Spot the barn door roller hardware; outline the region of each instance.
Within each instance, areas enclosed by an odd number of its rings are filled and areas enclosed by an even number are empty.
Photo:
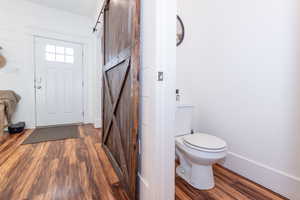
[[[101,23],[100,20],[101,17],[103,13],[104,15],[104,12],[109,2],[109,0],[104,0],[103,5],[102,3],[102,7],[98,16],[97,21],[93,29],[93,32],[96,32],[97,30],[98,23],[99,25]]]

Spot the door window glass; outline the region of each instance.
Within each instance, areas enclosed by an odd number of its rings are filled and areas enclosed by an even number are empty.
[[[63,63],[72,64],[74,63],[74,50],[73,48],[51,45],[46,45],[45,52],[45,57],[46,61],[53,62],[59,62]]]

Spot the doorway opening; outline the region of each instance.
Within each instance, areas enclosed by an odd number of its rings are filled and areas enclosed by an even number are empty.
[[[83,101],[83,47],[79,44],[52,39],[48,39],[39,37],[35,37],[35,88],[36,110],[36,127],[54,126],[70,124],[78,124],[83,123],[84,118]]]

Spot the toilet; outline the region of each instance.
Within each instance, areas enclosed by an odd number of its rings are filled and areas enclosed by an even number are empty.
[[[193,106],[186,105],[182,105],[177,107],[176,116],[176,133],[175,137],[176,149],[176,157],[180,160],[180,165],[176,169],[176,174],[182,178],[191,185],[195,188],[202,190],[207,190],[212,189],[215,185],[213,173],[212,165],[225,158],[227,153],[227,145],[225,141],[219,138],[209,134],[196,132],[192,133],[192,120]]]

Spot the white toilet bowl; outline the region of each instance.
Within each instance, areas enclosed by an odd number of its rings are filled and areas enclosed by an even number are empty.
[[[219,138],[211,135],[200,133],[195,133],[176,137],[176,154],[180,161],[180,166],[177,167],[176,172],[179,176],[185,180],[191,185],[196,188],[202,190],[206,190],[211,189],[215,186],[212,165],[220,160],[224,159],[227,153],[227,147],[226,142]]]

